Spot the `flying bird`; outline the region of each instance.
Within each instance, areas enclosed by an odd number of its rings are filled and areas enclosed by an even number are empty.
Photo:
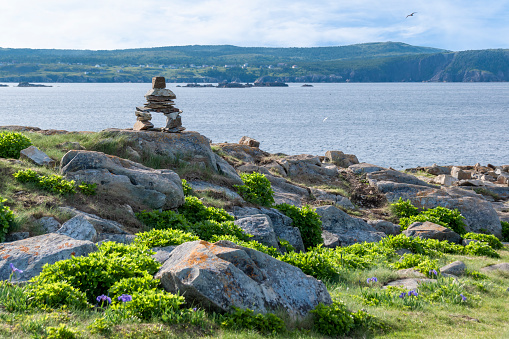
[[[323,118],[323,122],[325,122],[328,118],[327,116],[324,120]]]
[[[412,12],[412,13],[406,16],[407,19],[409,16],[412,16],[418,12]]]

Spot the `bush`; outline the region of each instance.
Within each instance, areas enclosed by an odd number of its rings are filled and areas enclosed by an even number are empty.
[[[245,200],[254,204],[270,207],[274,203],[273,192],[270,181],[262,174],[255,172],[249,174],[247,173],[241,173],[240,176],[245,185],[234,185],[238,190],[239,193]]]
[[[469,254],[479,256],[486,256],[494,258],[500,258],[500,255],[488,244],[484,242],[471,242],[466,246],[464,248],[465,254]]]
[[[38,183],[39,181],[40,175],[36,172],[35,171],[30,169],[25,169],[27,170],[20,170],[13,174],[14,177],[20,182],[24,183],[29,182]]]
[[[212,207],[208,207],[204,206],[202,202],[196,197],[192,196],[185,197],[185,203],[178,209],[181,214],[191,223],[195,223],[203,221],[210,220],[220,222],[229,221],[233,221],[234,217],[230,215],[223,209]]]
[[[467,239],[477,240],[488,243],[488,245],[492,247],[493,249],[498,250],[502,249],[504,247],[503,245],[498,238],[493,235],[474,233],[471,232],[466,234],[462,238]]]
[[[135,277],[125,278],[118,281],[113,284],[108,291],[108,295],[111,296],[112,301],[116,299],[123,294],[131,295],[135,293],[140,293],[144,291],[153,290],[158,289],[160,282],[158,279],[155,279],[148,273],[140,277]]]
[[[184,297],[172,294],[165,291],[157,290],[143,290],[145,291],[134,292],[132,295],[132,300],[127,302],[120,302],[115,299],[111,307],[112,310],[121,311],[144,320],[149,320],[153,318],[160,318],[162,315],[178,311],[180,307],[185,301]]]
[[[55,282],[53,283],[48,283],[29,285],[27,293],[33,304],[34,305],[41,308],[46,308],[44,306],[51,308],[57,308],[65,305],[74,307],[78,309],[85,309],[88,305],[85,293],[73,287],[68,282]]]
[[[98,251],[90,253],[87,257],[73,257],[70,259],[59,261],[51,265],[44,265],[41,274],[30,281],[36,284],[43,284],[64,281],[68,282],[71,286],[86,293],[88,301],[93,305],[96,301],[96,297],[103,294],[111,288],[115,283],[124,278],[137,277],[144,277],[147,273],[151,275],[155,274],[161,265],[150,256],[154,253],[144,247],[132,245],[126,245],[113,242],[107,242],[100,245]]]
[[[502,231],[502,240],[505,242],[509,242],[509,222],[501,221]]]
[[[13,227],[14,223],[14,214],[9,207],[4,205],[4,203],[8,200],[6,199],[5,199],[0,196],[0,242],[3,242],[10,229]]]
[[[352,316],[352,312],[348,311],[345,305],[341,302],[337,301],[333,301],[333,304],[327,306],[321,303],[313,310],[311,312],[314,316],[313,329],[317,332],[329,336],[338,337],[346,334],[354,328],[355,324],[354,317]]]
[[[306,252],[289,252],[279,256],[278,260],[282,261],[299,268],[306,274],[321,280],[329,280],[336,277],[341,266],[341,262],[334,255],[332,250],[328,251],[326,250],[322,251],[316,250],[309,250]]]
[[[189,185],[185,179],[181,179],[182,185],[184,196],[188,196],[192,195],[193,191],[192,187]]]
[[[410,225],[415,222],[424,222],[429,221],[443,226],[451,229],[457,233],[461,235],[466,233],[465,228],[464,218],[457,209],[452,210],[439,206],[438,207],[424,211],[416,215],[408,217],[404,217],[400,218],[400,224],[402,230],[406,229]]]
[[[20,133],[14,132],[7,132],[3,131],[5,132],[0,132],[0,157],[5,158],[13,158],[18,159],[20,156],[20,151],[32,145],[32,144],[29,138]]]
[[[50,192],[65,195],[63,194],[75,193],[75,182],[66,180],[60,175],[55,174],[47,176],[41,176],[36,172],[30,169],[25,170],[20,170],[12,175],[19,181],[24,183],[29,182],[35,183],[39,187]]]
[[[185,231],[190,231],[190,224],[186,218],[182,215],[170,210],[164,211],[159,211],[155,210],[150,212],[144,211],[136,213],[137,218],[147,226],[151,229],[157,229],[162,230],[169,229],[173,229]]]
[[[322,223],[318,214],[308,205],[299,208],[289,204],[284,203],[274,206],[280,211],[289,217],[293,220],[293,226],[297,227],[300,230],[305,248],[314,247],[323,243],[321,227]]]
[[[84,182],[82,182],[78,187],[83,194],[89,196],[95,195],[97,186],[95,183],[91,184],[88,184]]]
[[[80,331],[74,329],[69,327],[68,328],[66,324],[61,324],[57,327],[47,327],[45,330],[47,335],[43,338],[50,339],[73,339],[80,338],[81,336]]]
[[[418,214],[418,209],[414,206],[412,204],[410,200],[409,199],[405,201],[400,197],[398,201],[390,205],[390,209],[392,213],[400,218],[403,217],[409,217],[414,216]]]
[[[286,331],[286,326],[283,320],[272,313],[262,314],[255,314],[254,310],[247,309],[243,310],[234,306],[234,311],[224,316],[221,325],[227,328],[254,330],[266,334],[277,334]]]
[[[210,241],[214,236],[229,235],[233,236],[241,240],[248,240],[249,236],[238,226],[231,221],[218,222],[213,220],[206,220],[193,224],[191,227],[192,232],[197,235],[201,239],[206,241]]]
[[[153,229],[147,232],[142,232],[137,234],[134,240],[134,244],[139,245],[145,246],[148,248],[158,247],[173,246],[177,246],[186,242],[199,240],[199,237],[191,233],[176,229]]]

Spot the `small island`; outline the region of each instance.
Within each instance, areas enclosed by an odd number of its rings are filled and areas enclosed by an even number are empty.
[[[40,84],[34,84],[27,82],[21,82],[15,87],[52,87],[52,86]]]

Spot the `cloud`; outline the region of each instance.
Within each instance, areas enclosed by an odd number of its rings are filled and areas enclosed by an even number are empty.
[[[444,48],[454,50],[509,47],[509,23],[505,19],[509,13],[509,4],[507,0],[493,0],[488,4],[472,0],[418,0],[411,2],[399,0],[376,1],[372,0],[345,1],[319,0],[281,0],[277,2],[266,0],[197,0],[192,2],[172,0],[90,0],[86,1],[64,0],[21,0],[16,2],[12,1],[2,5],[0,16],[0,47],[95,49],[112,49],[201,44],[229,44],[241,46],[303,47],[348,44],[379,41],[400,41],[412,44]],[[414,17],[405,18],[410,12],[418,12]]]

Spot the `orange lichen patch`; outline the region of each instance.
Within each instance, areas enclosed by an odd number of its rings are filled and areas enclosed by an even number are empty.
[[[65,247],[70,248],[74,247],[74,245],[70,243],[67,242],[57,247],[58,249],[67,248]]]
[[[24,246],[19,246],[18,249],[20,251],[28,254],[30,250],[28,247]]]
[[[10,255],[6,255],[1,258],[5,260],[10,257]]]
[[[76,254],[76,252],[72,252],[71,255],[71,256],[75,256]]]

